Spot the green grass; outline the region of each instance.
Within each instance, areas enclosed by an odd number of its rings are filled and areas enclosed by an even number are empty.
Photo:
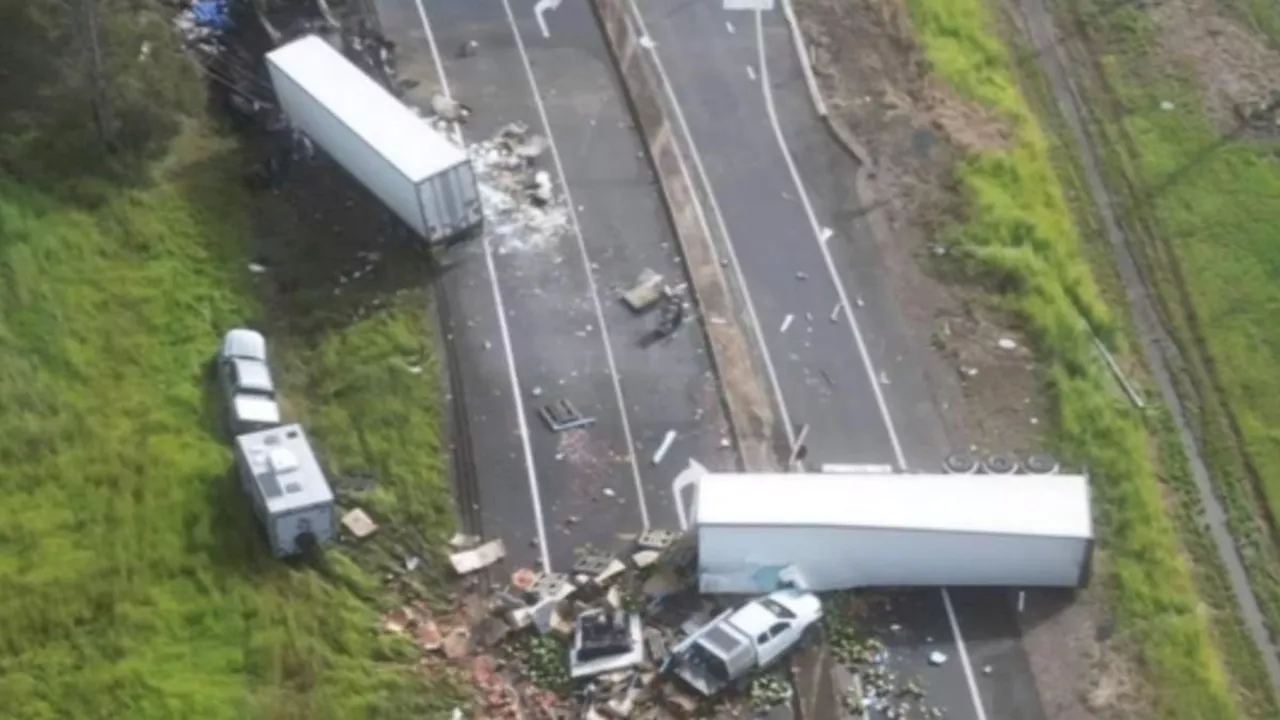
[[[968,159],[957,171],[970,208],[967,222],[954,230],[956,240],[969,251],[975,268],[1020,312],[1047,362],[1056,411],[1056,428],[1065,456],[1088,465],[1093,479],[1103,544],[1110,561],[1109,591],[1116,616],[1117,641],[1131,645],[1139,655],[1153,695],[1152,717],[1204,720],[1240,716],[1209,622],[1200,612],[1195,587],[1162,494],[1155,463],[1156,451],[1142,422],[1114,394],[1098,366],[1082,317],[1104,338],[1114,339],[1117,327],[1095,282],[1052,163],[1052,149],[1021,91],[1008,50],[999,38],[989,9],[982,0],[911,0],[910,7],[922,44],[936,74],[963,95],[990,109],[1012,125],[1014,139],[1008,149]]]
[[[1165,324],[1180,349],[1183,362],[1174,378],[1197,432],[1205,460],[1256,597],[1273,634],[1280,625],[1280,555],[1272,532],[1278,491],[1275,400],[1280,387],[1270,373],[1280,338],[1266,309],[1280,300],[1273,282],[1279,256],[1269,245],[1280,216],[1280,165],[1276,159],[1280,141],[1242,140],[1220,144],[1220,133],[1206,120],[1192,70],[1171,65],[1165,57],[1152,52],[1158,41],[1145,15],[1130,9],[1102,15],[1086,4],[1076,8],[1090,54],[1101,59],[1083,88],[1096,112],[1094,128],[1110,150],[1104,157],[1110,187],[1123,201],[1121,218],[1139,261],[1152,279]],[[1165,100],[1174,103],[1174,111],[1159,109]],[[1270,29],[1273,43],[1280,27]]]
[[[236,157],[220,144],[192,144],[154,188],[114,193],[93,210],[68,207],[0,177],[0,499],[0,691],[6,718],[408,718],[444,716],[460,690],[407,664],[408,646],[377,634],[375,610],[349,587],[378,585],[337,550],[330,565],[347,584],[330,581],[324,573],[269,560],[230,472],[231,456],[209,412],[207,362],[222,330],[259,315],[244,270],[250,227]],[[375,466],[384,517],[447,529],[448,517],[437,443],[435,389],[429,375],[392,374],[397,356],[420,346],[421,316],[393,311],[309,343],[280,342],[277,368],[297,394],[291,397],[333,466]]]
[[[1232,585],[1204,520],[1204,501],[1196,485],[1170,410],[1162,406],[1150,406],[1146,418],[1148,430],[1159,448],[1158,473],[1167,490],[1164,496],[1188,559],[1195,586],[1240,701],[1242,713],[1258,720],[1280,717],[1280,707],[1262,656],[1238,609]],[[1112,246],[1100,226],[1099,213],[1085,179],[1080,147],[1058,107],[1047,78],[1036,61],[1034,48],[1022,40],[1016,29],[1009,26],[1005,33],[1017,47],[1021,84],[1045,127],[1049,129],[1054,163],[1082,236],[1084,249],[1103,296],[1111,307],[1126,308],[1128,301]],[[1114,316],[1118,326],[1116,360],[1148,400],[1158,399],[1161,391],[1143,362],[1145,358],[1128,350],[1138,336],[1132,317],[1123,312]],[[1088,86],[1077,74],[1076,85],[1088,94]],[[1070,19],[1060,19],[1060,27],[1070,27]],[[1232,523],[1236,532],[1241,523]],[[1255,524],[1250,532],[1257,536]],[[1245,515],[1246,525],[1253,522]]]

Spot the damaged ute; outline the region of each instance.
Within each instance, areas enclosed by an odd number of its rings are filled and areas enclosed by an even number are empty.
[[[816,595],[796,589],[783,589],[752,601],[737,609],[726,611],[673,648],[664,665],[663,671],[673,673],[704,696],[711,696],[771,666],[799,645],[808,630],[822,619],[821,603]]]

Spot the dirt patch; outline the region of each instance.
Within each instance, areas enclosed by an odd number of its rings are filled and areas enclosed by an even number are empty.
[[[1023,639],[1037,683],[1046,717],[1052,720],[1120,720],[1142,715],[1137,709],[1144,692],[1138,681],[1139,674],[1123,655],[1110,647],[1110,622],[1097,622],[1104,614],[1091,598],[1086,597],[1056,612],[1045,612],[1043,607],[1028,611]],[[1079,678],[1091,678],[1087,685],[1080,685]]]
[[[1161,50],[1193,70],[1192,75],[1197,78],[1210,117],[1224,133],[1240,132],[1241,128],[1273,135],[1280,134],[1275,108],[1265,109],[1269,103],[1277,99],[1276,82],[1277,70],[1280,66],[1280,53],[1269,47],[1258,35],[1247,30],[1225,15],[1209,0],[1167,0],[1151,8],[1148,15],[1160,30]]]
[[[874,198],[861,200],[884,211],[891,233],[877,239],[903,320],[916,327],[932,327],[930,346],[918,349],[941,410],[950,445],[1023,453],[1044,449],[1049,408],[1041,369],[1008,315],[997,309],[988,293],[965,282],[941,231],[962,219],[963,205],[953,176],[956,163],[970,153],[1002,149],[1011,139],[1008,123],[961,99],[929,75],[929,65],[914,41],[914,30],[902,0],[797,0],[797,8],[820,82],[832,111],[872,150]],[[1133,716],[1133,675],[1110,646],[1099,606],[1084,600],[1041,617],[1023,616],[1024,642],[1048,718],[1077,720]]]

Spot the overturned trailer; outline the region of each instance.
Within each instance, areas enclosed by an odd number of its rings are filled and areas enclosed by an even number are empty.
[[[683,480],[695,488],[688,528],[696,535],[700,591],[712,594],[763,593],[788,583],[814,591],[869,587],[947,586],[1082,587],[1088,583],[1094,542],[1088,476],[1063,474],[1039,475],[849,474],[759,474],[711,473],[692,465]]]
[[[292,125],[302,132],[429,244],[439,243],[481,226],[483,213],[476,177],[468,154],[320,38],[310,34],[266,54],[266,61],[277,99]]]

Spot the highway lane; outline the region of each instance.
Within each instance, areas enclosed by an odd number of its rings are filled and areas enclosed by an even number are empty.
[[[556,571],[568,569],[575,549],[585,543],[606,544],[619,532],[676,525],[668,487],[671,477],[692,455],[715,467],[732,467],[735,454],[721,445],[727,430],[699,326],[691,322],[670,340],[643,351],[634,344],[654,318],[634,318],[617,300],[616,290],[630,284],[641,269],[649,266],[677,284],[684,281],[672,238],[637,138],[629,129],[603,46],[596,32],[576,34],[594,40],[594,46],[521,46],[502,2],[456,3],[437,0],[378,0],[379,20],[405,60],[403,75],[428,82],[442,75],[455,95],[476,110],[463,132],[468,142],[486,138],[507,122],[519,121],[558,140],[556,153],[542,157],[542,167],[557,177],[562,164],[572,198],[573,220],[551,238],[539,240],[520,233],[488,237],[489,253],[478,243],[460,253],[466,264],[454,269],[450,288],[473,291],[480,278],[491,285],[490,313],[502,302],[506,326],[468,315],[450,319],[474,414],[491,419],[489,427],[473,420],[471,434],[494,447],[476,452],[505,459],[478,473],[480,511],[486,531],[507,538],[513,564],[525,564],[544,555],[531,543],[542,525],[547,557]],[[597,421],[589,430],[552,434],[534,417],[539,403],[564,396]],[[509,345],[508,378],[471,359],[499,353]],[[678,437],[660,466],[653,466],[649,458],[669,429]],[[527,440],[529,461],[521,472],[513,472],[511,460]],[[465,59],[454,51],[467,41],[477,42],[481,51]],[[514,393],[493,390],[498,385],[521,387],[522,408],[516,408]],[[538,95],[533,83],[549,83]]]
[[[784,17],[779,12],[765,18],[762,35],[773,107],[815,213],[837,230],[829,247],[835,257],[838,274],[845,287],[857,289],[866,302],[858,311],[858,321],[868,339],[872,360],[893,382],[884,388],[911,467],[936,469],[949,448],[936,403],[932,399],[917,354],[929,345],[930,326],[912,327],[903,321],[881,272],[881,257],[866,228],[856,220],[855,199],[848,186],[856,167],[849,155],[838,151],[815,114]],[[1015,615],[1015,593],[1000,588],[952,588],[949,594],[957,625],[962,631],[976,689],[988,719],[1037,720],[1045,715],[1022,643]],[[936,593],[924,593],[918,608],[922,616],[943,618],[946,612]],[[903,659],[915,665],[914,672],[938,674],[923,663],[928,653],[916,653]],[[943,696],[951,708],[963,703],[964,688],[953,685]],[[912,333],[923,333],[926,337],[909,338]]]
[[[863,362],[827,270],[767,118],[763,98],[756,85],[756,45],[747,14],[722,12],[716,3],[644,2],[642,14],[661,59],[669,64],[671,82],[717,202],[726,235],[732,243],[793,425],[809,424],[808,446],[810,466],[828,462],[895,464],[897,450],[878,409],[876,379]],[[728,33],[725,22],[736,22],[741,28]]]
[[[782,13],[766,13],[757,29],[753,14],[722,11],[717,4],[667,0],[638,8],[689,130],[688,151],[700,157],[729,241],[735,245],[747,289],[758,308],[793,422],[815,422],[809,445],[815,461],[890,462],[917,468],[934,468],[947,450],[939,419],[892,310],[893,300],[874,272],[878,260],[869,243],[857,243],[848,183],[854,168],[826,135],[809,105]],[[933,592],[904,594],[892,621],[925,636],[925,641],[891,637],[890,666],[902,675],[922,677],[932,691],[930,702],[945,707],[950,718],[1037,718],[1043,715],[1005,594],[976,590],[956,594],[966,602]],[[851,337],[850,327],[814,329],[815,352],[800,356],[767,325],[780,314],[827,311],[844,287],[864,337]],[[812,388],[796,377],[815,365],[837,380],[830,394],[815,398]],[[925,658],[935,648],[954,659],[942,667],[930,667]],[[904,418],[909,428],[898,448],[894,417]],[[805,292],[797,292],[796,273],[804,273]],[[790,137],[804,152],[790,154]],[[983,658],[983,666],[970,662],[972,656]],[[818,423],[831,423],[825,433]],[[819,238],[826,239],[827,257]]]

